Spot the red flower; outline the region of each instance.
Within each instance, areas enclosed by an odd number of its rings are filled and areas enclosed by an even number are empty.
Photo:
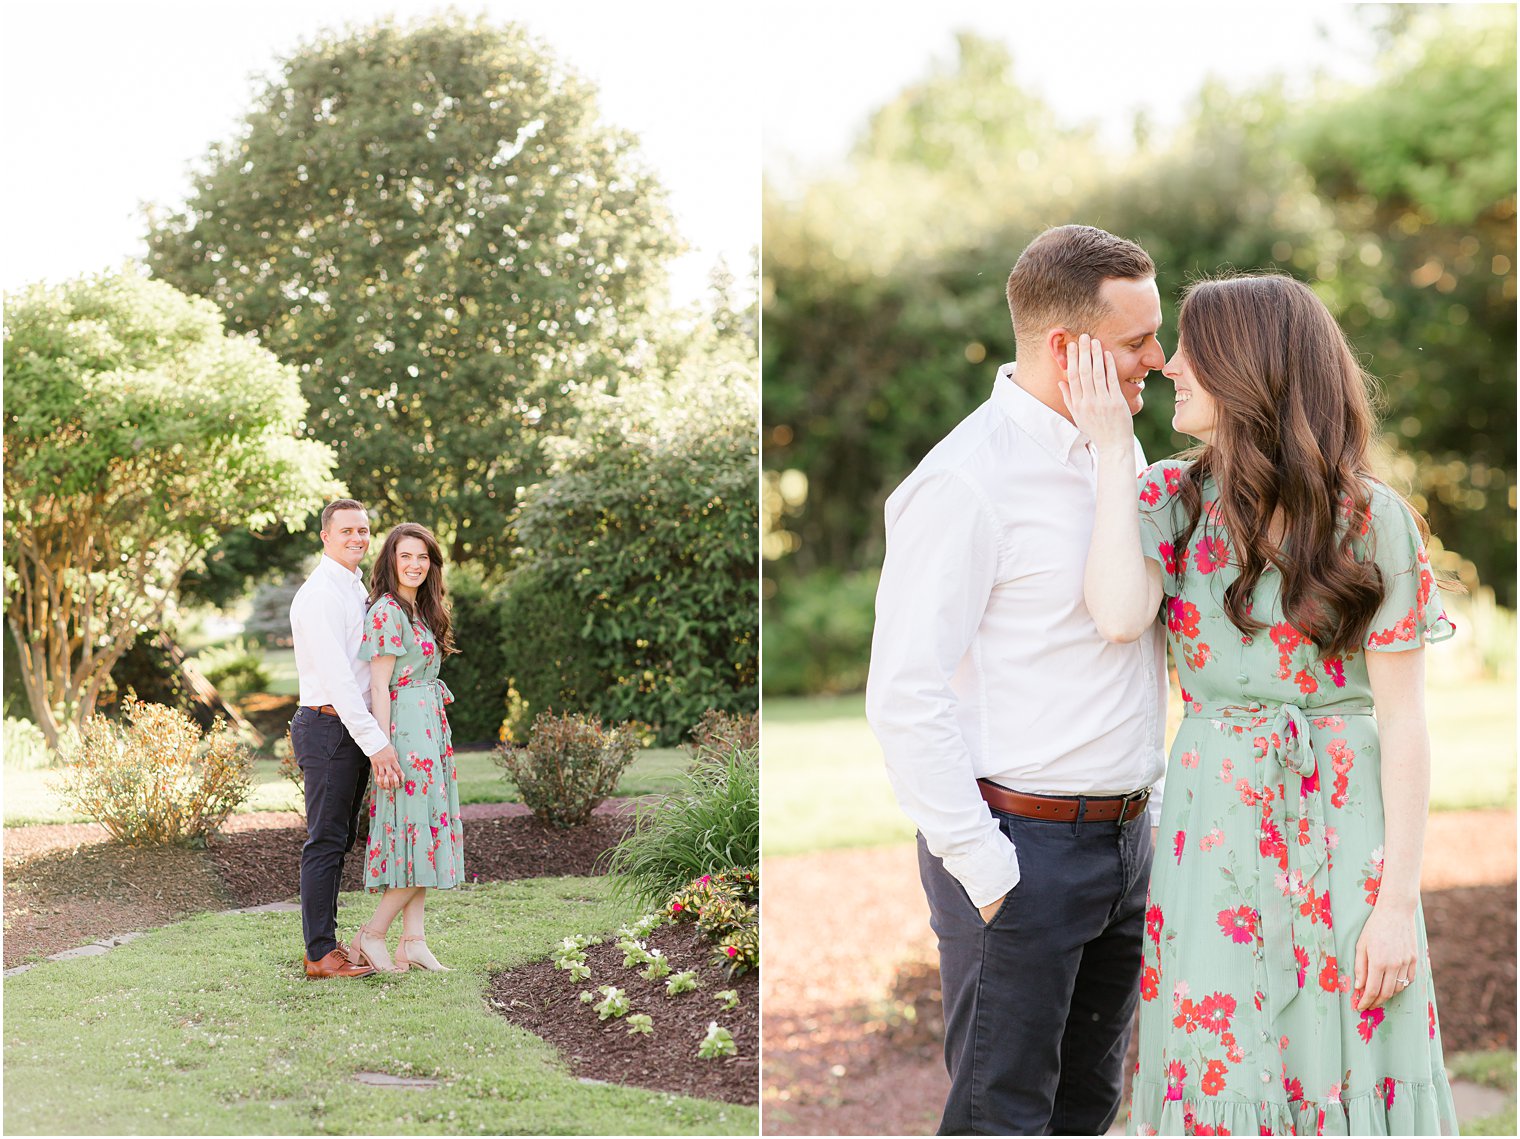
[[[1258,919],[1256,913],[1250,906],[1242,905],[1232,909],[1221,910],[1217,916],[1217,921],[1224,935],[1237,944],[1246,944],[1254,939]]]
[[[1163,913],[1159,906],[1153,904],[1146,910],[1146,931],[1152,941],[1159,945],[1163,922]]]
[[[1345,687],[1344,663],[1342,659],[1337,657],[1325,657],[1321,663],[1324,670],[1337,688]]]
[[[1223,539],[1212,537],[1204,537],[1196,544],[1194,552],[1194,563],[1201,574],[1208,574],[1228,564],[1229,548]]]
[[[411,796],[416,794],[416,782],[413,780],[407,780],[404,784],[404,790],[406,795]]]
[[[1166,487],[1169,494],[1175,494],[1180,489],[1181,479],[1181,469],[1174,467],[1163,468],[1163,475]]]
[[[1201,1089],[1206,1096],[1215,1096],[1226,1087],[1226,1066],[1223,1061],[1215,1060],[1210,1060],[1200,1085]]]
[[[1141,995],[1143,1001],[1150,1001],[1156,998],[1159,992],[1159,974],[1156,968],[1152,966],[1145,966],[1142,972],[1141,981]]]
[[[1169,1062],[1166,1070],[1167,1084],[1166,1100],[1171,1101],[1181,1100],[1182,1095],[1182,1086],[1187,1074],[1185,1066],[1179,1061],[1174,1060]]]
[[[1303,1098],[1303,1091],[1301,1082],[1297,1077],[1290,1079],[1284,1079],[1284,1087],[1287,1098],[1289,1102],[1300,1102]]]
[[[1390,1110],[1394,1105],[1396,1081],[1391,1077],[1385,1077],[1382,1082],[1384,1095],[1385,1107],[1386,1110]]]
[[[1200,1027],[1199,1014],[1200,1010],[1194,1005],[1191,999],[1183,998],[1178,1006],[1178,1012],[1173,1021],[1174,1027],[1184,1029],[1186,1034],[1191,1034]]]
[[[1349,987],[1349,979],[1340,977],[1337,967],[1337,958],[1329,955],[1319,977],[1319,983],[1324,991],[1329,992],[1346,991]]]
[[[1174,836],[1174,856],[1178,864],[1180,864],[1185,849],[1186,841],[1185,831],[1178,830]]]
[[[1295,946],[1293,951],[1297,967],[1297,982],[1300,989],[1304,988],[1309,962],[1308,952],[1300,946]]]
[[[1365,1042],[1370,1042],[1375,1030],[1384,1018],[1384,1010],[1380,1008],[1374,1008],[1361,1012],[1360,1021],[1358,1028],[1358,1033]]]
[[[1217,1035],[1224,1033],[1230,1027],[1230,1018],[1236,1010],[1236,1001],[1232,996],[1221,992],[1216,992],[1203,999],[1199,1006],[1200,1022],[1201,1027]]]
[[[1308,671],[1300,669],[1295,675],[1294,679],[1303,694],[1312,694],[1318,690],[1318,682]]]
[[[1168,628],[1170,632],[1181,635],[1185,639],[1195,639],[1199,634],[1199,612],[1196,606],[1179,598],[1171,598],[1168,603]]]
[[[1178,572],[1178,559],[1176,549],[1173,543],[1164,541],[1158,544],[1158,552],[1161,556],[1164,568],[1167,574],[1174,575]]]
[[[1160,489],[1154,481],[1147,481],[1144,488],[1139,495],[1141,501],[1148,505],[1153,506],[1159,502],[1161,497]]]

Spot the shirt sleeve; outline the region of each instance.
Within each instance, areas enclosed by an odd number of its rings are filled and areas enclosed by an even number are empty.
[[[1176,549],[1175,544],[1180,508],[1180,497],[1177,493],[1183,467],[1175,461],[1162,460],[1141,471],[1137,481],[1137,488],[1142,555],[1161,565],[1163,596],[1176,597],[1178,590],[1176,575],[1180,563],[1185,564],[1187,553]]]
[[[359,650],[359,659],[372,660],[379,655],[402,656],[406,653],[402,608],[388,596],[382,596],[370,609],[366,615],[364,626],[364,633]]]
[[[350,635],[340,605],[323,603],[320,598],[304,600],[291,608],[293,632],[309,645],[318,660],[335,662],[326,678],[332,685],[331,702],[348,732],[366,756],[373,756],[389,744],[367,705],[349,663],[351,650],[348,641]]]
[[[997,579],[999,564],[997,530],[991,508],[976,487],[953,473],[937,473],[910,487],[900,501],[896,493],[887,505],[887,549],[878,592],[866,702],[867,717],[883,749],[887,773],[901,807],[920,830],[931,853],[940,857],[977,907],[984,906],[1007,894],[1020,881],[1017,854],[978,792],[972,759],[957,719],[957,698],[951,682],[975,637]]]
[[[1381,573],[1384,597],[1371,623],[1364,647],[1369,651],[1405,651],[1447,639],[1454,634],[1456,628],[1444,612],[1428,556],[1412,515],[1395,493],[1379,485],[1374,485],[1370,505],[1370,540],[1373,559]]]

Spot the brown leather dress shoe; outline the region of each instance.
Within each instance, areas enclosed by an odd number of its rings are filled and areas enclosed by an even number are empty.
[[[310,979],[322,979],[334,977],[362,977],[376,972],[372,965],[351,962],[345,947],[341,944],[318,961],[314,962],[308,958],[303,958],[305,966],[306,976]]]

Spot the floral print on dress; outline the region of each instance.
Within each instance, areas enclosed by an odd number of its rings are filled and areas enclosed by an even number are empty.
[[[366,886],[376,891],[391,887],[451,888],[463,879],[463,831],[459,816],[459,794],[446,706],[454,698],[438,676],[442,656],[430,630],[420,621],[409,621],[402,606],[388,594],[377,600],[367,615],[359,656],[368,661],[379,655],[397,656],[390,683],[391,740],[398,754],[403,780],[400,789],[371,789],[369,841],[365,866]]]
[[[1339,658],[1325,656],[1282,616],[1277,572],[1263,573],[1250,609],[1265,628],[1243,635],[1223,612],[1224,591],[1240,572],[1211,481],[1204,482],[1202,517],[1187,543],[1177,543],[1184,462],[1166,461],[1140,474],[1138,493],[1144,554],[1163,568],[1162,612],[1183,692],[1185,717],[1172,747],[1159,832],[1171,842],[1155,862],[1142,945],[1140,1039],[1129,1128],[1140,1134],[1432,1134],[1454,1131],[1455,1118],[1444,1072],[1422,917],[1417,917],[1420,966],[1412,984],[1383,1008],[1359,1013],[1354,981],[1355,946],[1381,884],[1384,839],[1378,731],[1366,669],[1365,652],[1408,650],[1451,635],[1413,519],[1391,491],[1371,483],[1371,510],[1357,517],[1342,509],[1358,555],[1376,561],[1386,591],[1362,649]]]

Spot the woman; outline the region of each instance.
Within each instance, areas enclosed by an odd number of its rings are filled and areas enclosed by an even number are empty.
[[[384,892],[376,911],[353,939],[350,956],[382,971],[445,970],[426,945],[423,924],[427,888],[448,889],[463,879],[463,850],[457,779],[446,707],[453,697],[438,676],[442,657],[455,652],[441,552],[433,535],[422,525],[404,522],[389,532],[371,573],[369,608],[360,656],[371,661],[371,691],[374,716],[395,745],[401,768],[401,788],[374,790],[365,873],[369,890]],[[403,929],[393,964],[385,937],[398,912],[403,916]]]
[[[1437,599],[1417,513],[1368,471],[1372,423],[1364,375],[1331,315],[1305,285],[1280,275],[1200,282],[1188,291],[1179,314],[1179,348],[1163,370],[1177,387],[1173,426],[1203,444],[1182,461],[1159,462],[1142,475],[1134,508],[1131,416],[1117,388],[1112,355],[1085,337],[1069,351],[1065,397],[1099,456],[1097,518],[1083,587],[1098,630],[1111,640],[1132,640],[1164,609],[1186,710],[1169,762],[1144,945],[1139,1055],[1130,1126],[1141,1134],[1455,1134],[1455,1117],[1443,1067],[1418,888],[1428,789],[1429,748],[1423,705],[1424,645],[1454,632]]]

